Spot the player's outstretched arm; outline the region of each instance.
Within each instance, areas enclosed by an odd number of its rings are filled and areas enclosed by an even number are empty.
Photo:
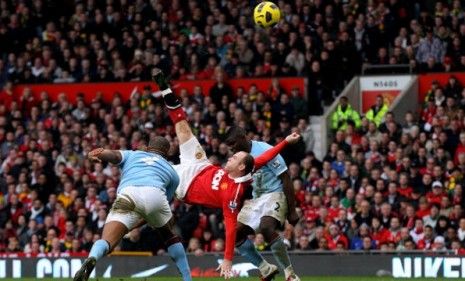
[[[297,143],[300,137],[300,135],[296,133],[291,133],[293,134],[288,135],[285,139],[272,148],[271,148],[267,150],[256,158],[255,159],[255,165],[254,169],[255,171],[266,165],[266,164],[278,155],[288,144],[292,144]]]
[[[237,215],[237,211],[232,213],[229,207],[228,202],[223,202],[223,213],[225,229],[225,248],[224,259],[217,269],[220,271],[220,276],[222,276],[226,279],[233,277],[232,266],[232,261],[234,254],[236,235]]]
[[[101,161],[109,162],[116,165],[117,164],[121,163],[122,159],[122,156],[120,152],[116,150],[110,150],[101,148],[97,148],[88,153],[87,157],[92,161],[97,162],[103,162]]]

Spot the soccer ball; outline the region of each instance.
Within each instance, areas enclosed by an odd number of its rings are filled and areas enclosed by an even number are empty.
[[[253,16],[254,18],[255,23],[259,26],[266,28],[273,26],[280,20],[281,14],[279,7],[275,4],[272,2],[266,1],[259,4],[255,7]]]

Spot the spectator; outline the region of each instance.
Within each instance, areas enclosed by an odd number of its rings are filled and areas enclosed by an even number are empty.
[[[362,249],[360,250],[366,251],[370,251],[374,249],[376,247],[374,242],[370,236],[367,236],[363,238],[363,240]]]
[[[382,120],[387,112],[389,108],[387,104],[385,103],[384,102],[384,98],[380,95],[379,94],[376,98],[376,103],[372,106],[370,108],[366,113],[365,116],[369,121],[374,122],[377,127],[380,125]]]
[[[12,81],[6,81],[5,85],[4,85],[2,90],[0,93],[0,97],[3,102],[3,104],[8,111],[16,100],[16,98],[13,94],[13,85]]]
[[[224,245],[225,247],[224,243],[225,243],[223,239],[219,238],[214,241],[214,245],[212,251],[215,252],[224,252]]]
[[[434,244],[432,246],[432,250],[437,251],[447,251],[447,248],[445,246],[445,241],[444,237],[440,236],[436,236],[434,240]]]
[[[302,137],[302,139],[305,145],[305,151],[306,153],[311,152],[314,150],[314,146],[315,140],[313,135],[313,131],[311,129],[310,125],[308,124],[306,119],[302,118],[298,120],[298,123],[297,128],[299,133]]]
[[[309,244],[309,239],[306,235],[302,235],[299,240],[299,242],[296,248],[296,250],[306,251],[311,249],[310,242]]]
[[[422,239],[421,239],[417,242],[418,248],[424,250],[431,250],[434,242],[433,229],[431,226],[427,225],[424,228],[424,235]]]
[[[295,70],[297,75],[300,75],[304,67],[304,61],[305,63],[304,55],[295,47],[294,46],[291,50],[291,51],[287,56],[285,60],[285,64],[286,63]]]
[[[354,124],[356,128],[359,128],[361,124],[360,116],[348,103],[348,97],[341,97],[339,101],[339,105],[337,106],[336,110],[332,115],[332,130],[343,130],[347,128],[347,124],[350,123]]]
[[[326,238],[328,242],[328,248],[331,250],[335,250],[341,247],[341,245],[343,249],[347,249],[348,247],[348,241],[344,234],[341,234],[338,226],[333,224],[334,225],[331,225],[329,229],[329,233]],[[338,246],[338,245],[339,243],[342,243]]]
[[[358,228],[359,232],[356,236],[351,239],[351,242],[350,249],[355,250],[364,250],[365,243],[364,239],[367,237],[369,237],[369,229],[368,225],[364,224],[363,224]],[[371,246],[367,249],[369,249],[373,246],[369,245]],[[371,243],[371,238],[370,240],[370,245]]]
[[[427,216],[423,218],[425,226],[426,225],[428,225],[434,228],[436,228],[437,223],[439,218],[439,209],[437,205],[435,204],[433,204],[430,209],[430,214]]]
[[[329,104],[332,101],[331,92],[330,92],[323,75],[319,61],[312,62],[310,71],[308,79],[308,110],[311,115],[321,115],[323,112],[323,103]]]
[[[200,256],[203,255],[203,252],[201,248],[200,247],[200,243],[198,239],[196,238],[191,238],[189,241],[188,247],[187,248],[187,252],[195,254],[196,256]]]
[[[444,45],[439,38],[435,37],[432,29],[427,29],[425,38],[421,39],[416,56],[417,61],[421,63],[427,63],[431,59],[437,62],[442,62],[445,54],[445,50]]]
[[[232,89],[229,84],[226,83],[225,80],[224,72],[220,70],[216,72],[215,76],[216,82],[212,88],[210,90],[210,96],[212,100],[213,104],[215,104],[217,108],[221,108],[221,101],[224,95],[225,96],[230,100],[233,100],[233,93]]]
[[[259,251],[264,251],[267,247],[268,246],[262,234],[261,235],[260,233],[255,236],[254,243],[255,248]]]
[[[307,116],[308,116],[306,103],[305,99],[303,99],[299,90],[299,88],[295,87],[291,90],[291,97],[290,104],[291,102],[293,108],[293,112],[294,112],[296,117],[301,119],[306,117]]]
[[[458,239],[462,242],[464,242],[465,240],[465,218],[461,218],[459,222],[459,227],[457,232],[458,236]]]
[[[449,97],[452,98],[453,101],[457,100],[461,97],[461,93],[463,89],[463,88],[460,83],[455,76],[450,76],[448,81],[444,89],[444,92],[445,96],[449,98]]]

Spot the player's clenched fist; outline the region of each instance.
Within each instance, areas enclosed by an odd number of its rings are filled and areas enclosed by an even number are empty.
[[[294,133],[291,134],[286,137],[285,140],[290,144],[292,144],[297,143],[300,138],[300,135],[299,134],[294,132]]]

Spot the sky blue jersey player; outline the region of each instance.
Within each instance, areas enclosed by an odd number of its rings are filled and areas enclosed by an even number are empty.
[[[169,204],[179,183],[179,177],[173,168],[166,159],[170,146],[169,142],[163,137],[155,137],[149,141],[149,145],[144,151],[110,150],[99,148],[92,151],[88,154],[88,158],[93,161],[100,162],[104,161],[120,166],[122,172],[116,198],[108,215],[103,229],[102,238],[94,243],[88,257],[74,277],[74,281],[87,281],[98,260],[106,255],[119,243],[123,236],[131,230],[141,225],[144,221],[159,232],[160,236],[164,239],[168,252],[175,262],[182,275],[184,281],[191,281],[191,276],[184,248],[179,237],[175,235],[172,229],[173,217]]]
[[[285,223],[286,219],[292,224],[296,224],[299,219],[295,209],[295,197],[291,180],[287,172],[287,167],[283,158],[279,155],[253,174],[253,192],[252,190],[253,199],[245,201],[243,207],[238,216],[238,220],[236,246],[242,254],[260,270],[262,280],[272,280],[278,272],[277,266],[270,264],[257,252],[252,241],[248,239],[248,235],[258,231],[263,235],[265,240],[269,245],[274,256],[284,273],[287,281],[299,281],[300,279],[295,273],[290,261],[287,251],[287,248],[279,234],[278,231]],[[241,151],[249,152],[253,156],[259,155],[272,146],[264,142],[254,141],[249,140],[246,131],[239,127],[233,127],[228,130],[225,142],[234,152]]]
[[[265,194],[275,192],[283,192],[283,186],[282,181],[279,177],[281,174],[287,171],[287,166],[284,160],[281,155],[277,155],[273,160],[269,161],[267,165],[256,171],[253,176],[253,180],[252,184],[253,188],[253,198],[257,198]],[[256,157],[272,147],[272,146],[264,142],[252,141],[252,144],[250,154],[254,157]]]
[[[145,151],[133,151],[124,150],[120,151],[122,159],[120,163],[121,171],[121,179],[117,191],[118,195],[128,187],[134,186],[137,187],[145,187],[150,186],[162,190],[166,195],[168,201],[171,201],[174,195],[176,188],[179,184],[179,177],[169,162],[164,159],[161,155]]]

